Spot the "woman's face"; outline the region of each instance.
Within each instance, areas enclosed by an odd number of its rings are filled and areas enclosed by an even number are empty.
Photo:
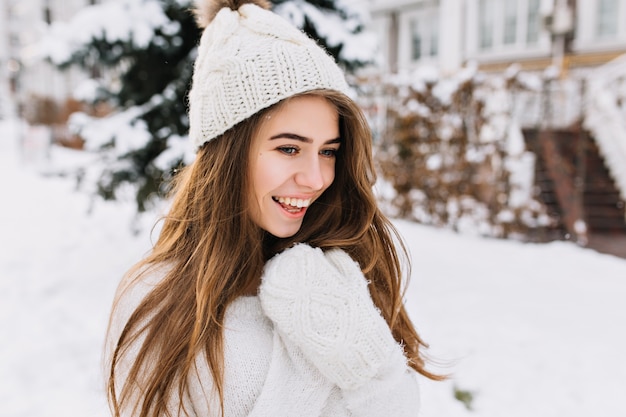
[[[300,228],[307,209],[334,181],[336,154],[340,146],[339,117],[335,107],[323,97],[311,96],[297,96],[268,114],[252,140],[250,155],[250,169],[252,189],[251,214],[253,221],[260,227],[275,236],[283,238],[293,236]]]

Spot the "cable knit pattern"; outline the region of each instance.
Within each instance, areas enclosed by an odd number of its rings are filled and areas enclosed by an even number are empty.
[[[329,89],[347,93],[349,89],[342,71],[333,60],[319,45],[304,33],[276,14],[252,4],[245,4],[236,11],[226,8],[221,9],[202,35],[198,49],[189,100],[190,138],[196,148],[261,110],[295,94],[318,89]]]
[[[392,355],[389,360],[381,364],[376,376],[356,389],[343,390],[323,374],[298,345],[285,336],[266,315],[260,299],[256,297],[239,297],[227,308],[224,323],[224,397],[225,417],[274,417],[278,416],[319,417],[379,417],[383,416],[410,417],[418,415],[419,399],[416,375],[405,363],[403,355]],[[219,399],[216,394],[210,370],[203,354],[198,354],[194,368],[188,377],[189,395],[179,399],[176,392],[168,400],[171,416],[185,417],[178,413],[178,404],[183,403],[190,417],[220,417]],[[119,334],[130,314],[160,279],[167,269],[163,268],[133,285],[121,285],[129,289],[119,293],[121,297],[112,315],[112,331],[107,342],[110,347],[117,341]],[[134,344],[120,364],[117,383],[121,384],[138,350]],[[345,259],[347,255],[337,253],[341,267],[348,265],[348,270],[355,268]],[[136,417],[138,413],[124,409],[121,414],[126,417]],[[141,386],[137,386],[135,400],[140,403]],[[360,289],[366,289],[366,283],[359,283]]]
[[[393,358],[404,358],[400,348],[393,338],[390,329],[371,299],[367,286],[367,282],[359,266],[343,251],[336,249],[324,254],[321,249],[299,244],[283,252],[267,263],[259,295],[265,312],[285,336],[300,348],[308,359],[327,377],[342,389],[356,389],[377,375],[381,367]]]

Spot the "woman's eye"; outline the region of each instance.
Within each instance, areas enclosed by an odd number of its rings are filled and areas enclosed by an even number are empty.
[[[298,148],[290,146],[285,146],[277,148],[279,151],[287,155],[293,155],[297,154],[298,150]]]
[[[320,153],[322,156],[329,157],[334,157],[337,155],[338,151],[339,150],[332,148],[334,149],[327,149],[320,151]]]

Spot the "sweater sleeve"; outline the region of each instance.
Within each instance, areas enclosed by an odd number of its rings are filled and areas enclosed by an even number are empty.
[[[267,417],[284,416],[321,417],[333,386],[303,355],[297,347],[285,342],[262,311],[258,297],[242,297],[227,308],[224,326],[224,415],[231,417]],[[187,379],[188,389],[183,399],[179,397],[177,392],[173,392],[168,400],[168,409],[173,417],[221,417],[220,402],[205,355],[199,354]],[[158,282],[162,272],[128,284],[122,283],[117,295],[107,339],[106,358],[107,367],[110,366],[112,353],[122,331],[132,313]],[[116,372],[116,382],[118,394],[122,385],[127,382],[128,373],[143,342],[143,338],[139,337],[119,360]],[[123,417],[136,417],[139,411],[133,408],[140,403],[141,381],[136,381],[134,385],[135,393],[127,407],[121,411]],[[105,375],[111,370],[106,368]],[[184,412],[179,408],[182,404]]]
[[[408,367],[402,347],[395,341],[388,326],[371,299],[367,286],[367,282],[358,265],[343,251],[335,250],[324,253],[320,250],[301,244],[287,250],[270,261],[266,267],[259,294],[263,308],[284,338],[302,350],[306,358],[319,369],[322,374],[341,389],[346,408],[355,416],[393,415],[400,417],[416,415],[419,405],[419,397],[414,372]]]
[[[396,363],[388,366],[384,369],[374,378],[359,388],[352,390],[342,390],[343,398],[351,415],[362,417],[374,417],[386,415],[397,417],[417,417],[420,406],[420,396],[416,372],[409,368],[403,363]]]
[[[165,274],[166,268],[156,270],[149,274],[143,275],[139,280],[130,280],[128,277],[120,283],[115,298],[105,343],[104,358],[104,376],[108,377],[111,371],[112,358],[120,336],[133,312],[161,279]],[[128,378],[130,370],[144,341],[144,337],[140,335],[127,348],[118,360],[115,372],[115,378],[116,394],[119,398],[122,387],[129,382]],[[197,417],[190,397],[187,395],[183,398],[173,397],[168,400],[168,407],[172,416],[181,417]],[[132,383],[132,395],[124,408],[120,410],[121,416],[126,417],[134,417],[139,415],[138,405],[141,401],[140,394],[143,388],[141,379]],[[181,404],[186,413],[179,412]]]
[[[257,399],[249,417],[299,416],[300,417],[320,417],[334,386],[313,366],[307,361],[298,348],[288,343],[284,343],[279,334],[275,331],[274,340],[273,357],[269,371],[261,393]]]
[[[322,409],[326,406],[333,384],[323,377],[315,367],[306,360],[299,349],[286,341],[275,331],[269,319],[262,313],[258,297],[246,297],[236,301],[227,309],[224,332],[225,354],[223,393],[224,399],[224,415],[230,417],[263,417],[286,416],[317,417],[323,416]],[[199,356],[196,363],[196,373],[190,382],[192,400],[198,416],[215,416],[215,409],[219,410],[216,393],[210,391],[206,383],[212,379],[206,360]]]

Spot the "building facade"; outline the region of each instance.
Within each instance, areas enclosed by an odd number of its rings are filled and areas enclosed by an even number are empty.
[[[626,228],[624,207],[626,200],[626,45],[626,0],[370,0],[371,26],[381,40],[380,66],[384,73],[409,72],[423,66],[433,66],[443,74],[452,74],[469,62],[474,62],[483,72],[502,72],[515,63],[527,72],[537,71],[549,76],[543,77],[541,87],[508,98],[522,112],[513,116],[528,150],[534,155],[533,175],[542,180],[533,181],[533,189],[540,191],[538,197],[545,205],[563,237],[586,245],[599,235],[610,236],[624,235]]]
[[[626,52],[626,25],[619,24],[626,21],[626,0],[351,0],[370,10],[371,18],[370,29],[378,34],[381,50],[379,65],[386,72],[409,71],[421,65],[432,65],[447,73],[452,73],[469,61],[474,61],[484,70],[501,71],[515,61],[527,70],[540,70],[555,64],[566,70],[600,65]],[[15,107],[12,103],[22,102],[32,95],[63,99],[82,76],[76,69],[61,73],[39,59],[38,43],[51,21],[68,21],[83,6],[102,2],[108,0],[0,0],[0,117]]]
[[[619,23],[626,21],[626,0],[368,0],[372,18],[371,28],[377,32],[381,41],[381,65],[384,70],[392,72],[410,70],[420,65],[434,65],[444,72],[454,71],[468,61],[475,61],[482,69],[495,71],[504,69],[513,62],[518,62],[526,70],[539,70],[555,64],[565,70],[600,65],[626,52],[626,26]]]

